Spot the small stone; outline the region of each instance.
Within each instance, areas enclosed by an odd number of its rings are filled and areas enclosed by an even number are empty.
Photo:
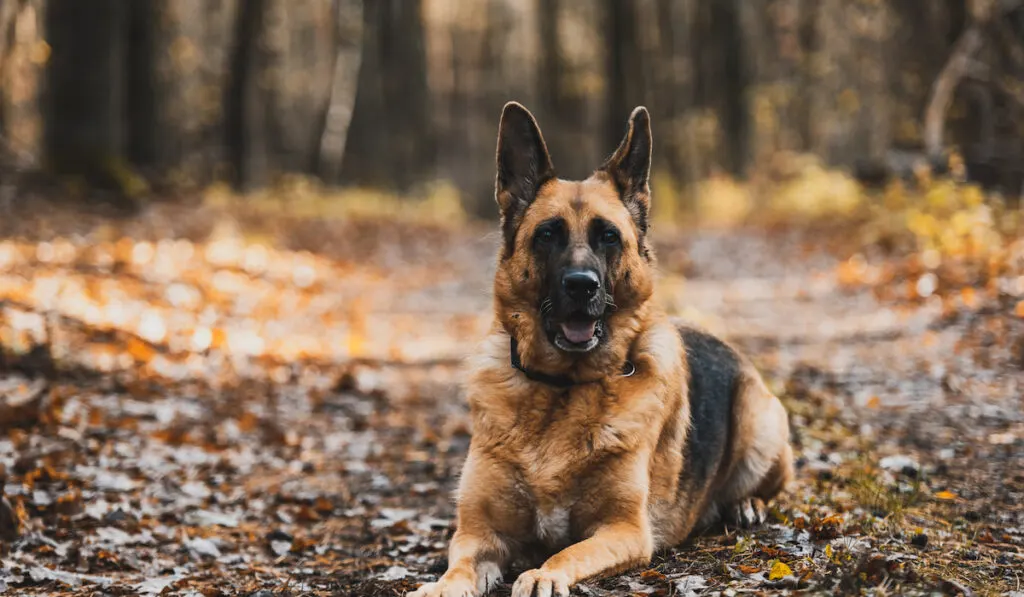
[[[198,558],[207,557],[220,557],[221,553],[215,543],[209,539],[203,538],[195,538],[187,542],[186,545],[191,552]]]
[[[911,544],[917,547],[922,548],[926,547],[928,543],[928,536],[923,533],[919,533],[914,535],[911,539]]]
[[[283,556],[287,554],[291,551],[292,542],[288,541],[276,541],[270,541],[270,549],[275,555],[279,557]]]
[[[879,465],[883,469],[891,471],[898,471],[905,475],[912,478],[916,476],[920,466],[916,460],[906,455],[888,456],[880,460]]]

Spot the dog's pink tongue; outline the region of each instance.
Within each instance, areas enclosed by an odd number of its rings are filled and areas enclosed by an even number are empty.
[[[581,343],[589,341],[595,334],[596,321],[588,322],[566,322],[561,324],[562,331],[564,335],[570,342],[577,343]]]

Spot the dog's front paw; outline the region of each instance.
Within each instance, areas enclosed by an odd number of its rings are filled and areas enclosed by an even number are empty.
[[[457,579],[447,580],[443,578],[436,582],[423,584],[413,592],[406,595],[406,597],[477,597],[481,594],[476,590],[474,584],[464,579]]]
[[[563,572],[556,570],[534,569],[522,573],[513,585],[512,597],[569,597],[570,578]]]

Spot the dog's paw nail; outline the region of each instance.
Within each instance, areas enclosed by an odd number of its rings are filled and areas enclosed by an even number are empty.
[[[477,591],[481,594],[485,594],[498,584],[502,582],[502,574],[498,565],[492,562],[483,562],[478,565],[476,570],[477,574]]]
[[[756,525],[760,525],[766,522],[767,516],[766,506],[762,500],[758,498],[753,498],[751,501],[751,505],[754,511]]]
[[[741,528],[749,528],[757,526],[763,523],[766,519],[766,514],[763,502],[760,499],[754,498],[741,501],[733,505],[727,512],[727,522]]]
[[[406,597],[430,597],[436,594],[434,591],[438,583],[425,583],[412,592],[406,593]]]
[[[521,574],[513,586],[512,597],[569,597],[569,578],[563,573],[558,571],[538,569],[533,569]]]
[[[423,584],[413,592],[406,595],[406,597],[475,597],[481,593],[474,590],[474,587],[460,580],[452,582],[442,579],[437,582]]]

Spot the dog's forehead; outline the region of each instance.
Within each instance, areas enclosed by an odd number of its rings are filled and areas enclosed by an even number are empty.
[[[583,181],[568,181],[557,179],[548,182],[541,189],[526,215],[524,224],[530,228],[552,218],[559,217],[566,221],[571,229],[585,229],[593,219],[599,217],[611,222],[621,229],[631,228],[632,222],[630,215],[613,183],[605,177],[593,176]]]

